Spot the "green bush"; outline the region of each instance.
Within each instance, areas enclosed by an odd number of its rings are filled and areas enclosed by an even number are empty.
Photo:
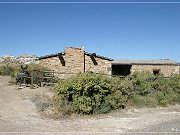
[[[17,66],[13,71],[13,72],[10,73],[11,78],[16,78],[17,73],[18,73],[21,71],[20,67]]]
[[[84,74],[80,74],[71,78],[67,80],[63,80],[59,81],[55,88],[55,94],[53,102],[54,106],[56,110],[57,114],[65,115],[69,115],[73,113],[89,114],[100,113],[106,113],[114,109],[124,108],[128,104],[133,106],[142,107],[154,107],[158,105],[163,106],[180,103],[180,75],[176,75],[171,78],[164,78],[162,75],[156,76],[148,72],[137,73],[137,72],[130,77],[123,78],[114,77],[110,77],[102,75],[90,73]]]
[[[151,94],[151,92],[155,91],[154,87],[153,86],[155,82],[154,80],[157,78],[151,73],[149,72],[144,72],[138,73],[140,72],[136,72],[132,74],[133,82],[133,86],[134,92],[135,92],[143,96],[145,96],[149,94]]]
[[[19,66],[21,65],[7,64],[5,65],[4,65],[0,67],[0,75],[9,75],[13,78],[17,76],[16,75],[17,73],[22,71],[22,70],[21,66],[25,66],[23,65]],[[36,70],[37,71],[41,71],[48,70],[48,69],[38,64],[31,64],[29,65],[25,65],[27,66],[27,70],[29,71]]]
[[[70,114],[74,113],[74,111],[72,107],[71,103],[67,103],[67,102],[63,96],[57,95],[53,97],[53,103],[52,101],[53,105],[53,107],[56,109],[54,109],[56,117],[59,118],[57,117],[62,117],[66,115],[70,115]]]
[[[14,68],[8,64],[6,65],[5,65],[1,67],[0,68],[0,74],[3,75],[9,75],[13,72]]]
[[[170,87],[171,86],[172,87],[175,92],[175,93],[180,94],[180,74],[177,74],[174,76],[175,77],[171,79]]]
[[[34,70],[39,71],[44,71],[49,69],[41,65],[37,64],[31,64],[29,65],[28,66],[28,70],[30,71]]]
[[[20,70],[20,67],[16,65],[7,64],[0,67],[0,75],[10,75],[11,77],[15,77],[17,72]]]
[[[102,113],[106,113],[112,110],[112,109],[116,109],[125,107],[128,97],[129,92],[132,88],[131,87],[131,83],[125,79],[124,80],[117,78],[100,75],[98,74],[89,73],[85,74],[80,74],[67,80],[63,80],[59,81],[55,88],[56,93],[54,97],[54,106],[58,112],[65,114],[69,114],[74,112],[84,114]]]
[[[133,85],[134,93],[137,94],[136,96],[132,98],[131,102],[134,102],[135,105],[138,104],[137,106],[141,106],[140,105],[140,103],[143,107],[149,99],[150,96],[153,101],[155,100],[157,101],[153,103],[162,106],[166,106],[169,104],[171,104],[180,103],[180,75],[174,75],[174,77],[166,78],[165,79],[162,75],[156,76],[155,76],[148,72],[143,72],[141,73],[134,73],[132,76]],[[152,105],[147,105],[150,106]]]
[[[42,76],[42,72],[46,70],[48,70],[48,69],[38,64],[23,65],[13,64],[7,64],[0,67],[0,75],[9,75],[11,76],[11,80],[8,82],[11,84],[15,84],[16,82],[16,77],[17,73],[22,72],[24,72],[25,69],[30,76],[31,74],[32,70],[34,75],[35,76],[38,78],[34,78],[34,84],[38,84],[40,83],[38,77],[42,77],[40,76]],[[27,78],[26,83],[30,83],[30,79],[28,79]],[[55,81],[57,81],[57,78],[54,78]]]
[[[156,98],[153,96],[144,96],[136,94],[135,95],[134,94],[130,100],[129,99],[129,103],[131,106],[140,107],[154,107],[158,105]]]

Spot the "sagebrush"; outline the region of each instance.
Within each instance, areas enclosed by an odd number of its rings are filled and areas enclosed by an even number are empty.
[[[132,75],[133,89],[133,95],[131,99],[130,98],[130,103],[131,105],[141,107],[148,106],[148,107],[160,105],[161,106],[166,106],[169,104],[173,104],[180,103],[180,75],[178,74],[168,78],[164,77],[163,76],[163,75],[154,76],[154,75],[148,72],[142,72],[140,73],[136,72]]]
[[[55,95],[53,101],[53,105],[55,109],[57,114],[62,115],[69,115],[73,113],[88,114],[101,113],[105,113],[109,112],[114,109],[124,108],[129,105],[140,107],[152,107],[160,105],[161,106],[165,106],[169,104],[173,104],[180,103],[180,75],[176,75],[173,77],[168,78],[164,78],[163,75],[155,76],[149,72],[145,72],[139,73],[136,72],[131,76],[123,78],[105,76],[100,74],[87,73],[85,74],[80,74],[69,79],[59,81],[55,88]]]
[[[128,100],[129,92],[131,89],[131,85],[129,81],[127,80],[122,80],[118,78],[112,77],[104,76],[100,74],[86,73],[88,74],[80,74],[67,80],[63,80],[58,83],[55,88],[56,93],[54,97],[54,106],[56,110],[62,112],[63,114],[80,113],[85,114],[102,113],[106,113],[113,109],[124,108],[127,101]]]

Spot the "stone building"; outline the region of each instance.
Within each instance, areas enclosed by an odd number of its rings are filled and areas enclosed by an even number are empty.
[[[111,75],[120,75],[125,76],[136,71],[149,71],[153,73],[154,69],[155,70],[159,71],[166,75],[170,75],[172,74],[179,73],[180,72],[179,65],[178,63],[167,59],[165,60],[115,60],[105,57],[98,55],[95,53],[91,53],[85,52],[83,48],[78,48],[68,47],[70,48],[65,48],[65,51],[60,53],[48,55],[40,57],[39,58],[39,64],[40,64],[51,69],[55,71],[59,77],[60,78],[66,78],[74,74],[80,73],[89,72],[101,73]]]
[[[159,72],[164,74],[166,76],[170,76],[174,74],[179,74],[180,72],[180,67],[178,63],[174,61],[167,59],[162,59],[158,60],[116,60],[112,61],[112,74],[117,74],[125,76],[136,71],[138,72],[147,71],[151,72],[155,74],[155,72],[159,73]]]
[[[102,73],[106,74],[111,75],[111,62],[114,60],[112,59],[98,55],[94,54],[96,53],[91,53],[85,52],[83,48],[78,48],[68,47],[70,48],[65,48],[65,51],[60,53],[39,57],[39,64],[40,64],[53,70],[56,72],[58,77],[61,78],[66,78],[74,74],[88,72]]]

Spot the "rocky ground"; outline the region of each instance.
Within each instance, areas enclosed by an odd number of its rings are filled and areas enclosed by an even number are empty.
[[[39,112],[34,103],[33,100],[38,97],[49,99],[53,96],[53,92],[47,87],[43,87],[35,89],[26,88],[18,89],[18,86],[13,85],[9,85],[8,80],[9,82],[10,78],[5,76],[0,76],[0,134],[48,134],[52,135],[57,134],[174,134],[180,134],[180,105],[176,105],[163,108],[160,107],[156,108],[143,108],[139,109],[129,108],[122,110],[103,115],[87,116],[73,116],[69,118],[57,119],[41,116],[43,115]],[[48,113],[52,113],[47,111]]]

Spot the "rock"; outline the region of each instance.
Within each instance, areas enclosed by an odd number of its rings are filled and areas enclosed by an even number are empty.
[[[6,55],[8,56],[4,56],[0,57],[0,63],[6,63],[4,64],[12,63],[27,64],[34,64],[38,63],[38,58],[34,55],[24,55],[16,56]]]

